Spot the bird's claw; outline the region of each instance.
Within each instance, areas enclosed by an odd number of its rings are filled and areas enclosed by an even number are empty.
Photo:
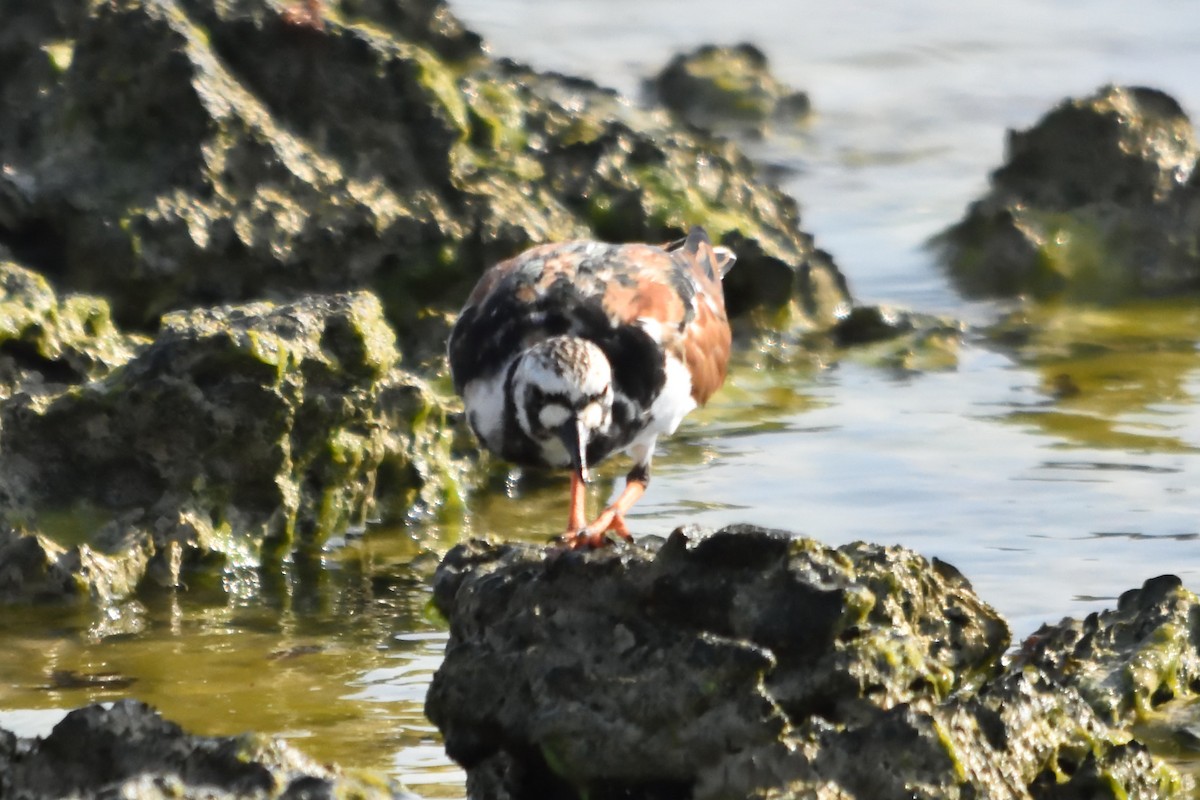
[[[560,538],[560,542],[570,549],[577,550],[593,550],[602,548],[617,542],[619,538],[610,531],[591,533],[586,528],[574,533],[569,533]]]
[[[632,537],[622,515],[614,512],[610,509],[588,526],[578,530],[568,531],[557,540],[570,549],[581,550],[593,550],[623,542],[631,541]]]

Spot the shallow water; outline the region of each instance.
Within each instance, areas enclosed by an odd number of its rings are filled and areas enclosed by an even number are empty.
[[[1011,621],[1017,641],[1043,622],[1111,606],[1119,593],[1163,572],[1175,572],[1195,591],[1200,586],[1200,306],[1194,299],[1113,309],[1048,307],[1027,310],[998,337],[967,336],[954,367],[923,371],[878,366],[869,351],[828,366],[774,366],[755,354],[743,353],[727,387],[658,452],[651,490],[630,518],[638,534],[666,534],[678,524],[750,522],[798,531],[834,545],[860,538],[908,546],[952,563]],[[514,55],[539,67],[586,75],[630,94],[677,49],[705,42],[754,41],[768,53],[779,78],[810,92],[817,114],[807,126],[747,145],[755,157],[785,169],[785,186],[802,201],[806,227],[839,261],[857,297],[984,323],[999,319],[1007,308],[959,299],[920,244],[959,216],[1001,160],[1005,128],[1028,126],[1064,96],[1086,94],[1109,80],[1157,86],[1199,114],[1200,8],[1181,1],[1134,4],[1109,0],[1086,4],[1021,0],[992,7],[926,0],[895,7],[741,2],[462,0],[454,8],[502,54]],[[0,725],[25,734],[45,733],[66,709],[91,701],[137,696],[196,732],[227,734],[250,730],[282,734],[318,758],[388,770],[427,797],[462,797],[462,773],[448,763],[420,708],[446,636],[424,609],[437,556],[463,536],[497,530],[539,540],[555,532],[565,512],[565,481],[509,481],[502,474],[472,498],[468,517],[412,530],[373,530],[330,552],[324,572],[292,574],[263,587],[253,575],[231,576],[228,591],[146,598],[107,618],[48,609],[0,614]],[[601,470],[593,508],[616,486],[625,464],[615,460]]]

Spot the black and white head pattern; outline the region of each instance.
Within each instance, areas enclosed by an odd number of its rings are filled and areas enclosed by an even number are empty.
[[[555,336],[532,346],[521,355],[513,370],[511,400],[517,424],[523,433],[537,444],[546,463],[555,466],[569,466],[572,461],[557,432],[568,422],[575,421],[587,438],[584,443],[607,435],[612,424],[613,395],[611,366],[601,349],[591,341],[571,336]]]

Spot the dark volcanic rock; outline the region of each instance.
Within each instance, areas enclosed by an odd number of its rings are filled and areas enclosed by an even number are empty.
[[[1192,177],[1198,154],[1193,126],[1175,100],[1160,91],[1144,88],[1106,87],[1088,98],[1063,102],[1029,130],[1009,134],[1007,162],[991,175],[991,192],[971,205],[963,219],[934,240],[958,286],[968,294],[1059,294],[1110,299],[1135,294],[1158,294],[1200,287],[1197,224],[1200,196]]]
[[[757,177],[755,168],[734,148],[676,123],[664,112],[643,112],[595,85],[488,59],[441,2],[414,0],[395,4],[361,0],[289,5],[263,1],[149,0],[94,4],[61,0],[51,3],[21,2],[7,10],[0,40],[0,164],[0,244],[66,289],[103,294],[121,322],[143,327],[171,308],[365,288],[375,291],[405,338],[425,305],[455,308],[484,267],[534,242],[575,237],[667,241],[696,223],[739,252],[739,268],[729,290],[731,310],[790,309],[800,327],[823,327],[849,295],[833,261],[800,232],[797,204]]]
[[[290,305],[257,304],[180,312],[165,316],[161,333],[133,359],[104,378],[51,397],[16,396],[0,407],[0,489],[6,519],[21,527],[45,522],[43,511],[76,510],[81,517],[111,522],[82,550],[64,552],[45,539],[8,533],[8,552],[25,554],[18,567],[0,561],[0,595],[40,594],[66,564],[86,561],[89,556],[136,555],[133,582],[149,567],[159,580],[177,585],[182,567],[219,554],[242,561],[316,552],[328,535],[362,522],[375,507],[378,473],[387,470],[388,516],[405,513],[422,498],[433,502],[447,455],[430,394],[419,379],[397,368],[395,340],[375,296],[356,293],[313,297]],[[103,598],[110,594],[88,581],[112,570],[84,571],[81,588]],[[104,585],[129,584],[127,577]]]
[[[1078,620],[1067,618],[1054,625],[1044,625],[1027,640],[1017,660],[1018,665],[1032,664],[1064,683],[1076,686],[1098,715],[1108,723],[1126,725],[1148,721],[1159,708],[1174,701],[1194,704],[1200,696],[1200,601],[1176,576],[1168,575],[1148,580],[1142,588],[1123,593],[1116,608]]]
[[[756,529],[727,529],[694,542],[678,531],[656,553],[638,548],[584,555],[517,545],[464,544],[447,555],[435,581],[435,604],[451,619],[451,643],[428,696],[427,713],[443,732],[449,754],[468,768],[473,796],[529,796],[561,784],[601,793],[629,789],[635,797],[692,787],[701,775],[739,769],[737,760],[779,745],[795,723],[817,717],[839,725],[858,725],[875,718],[880,709],[923,698],[941,699],[993,676],[1009,639],[1007,628],[951,567],[931,566],[908,551],[857,544],[831,551],[807,540]]]
[[[145,340],[119,332],[112,323],[107,302],[97,297],[74,295],[60,299],[43,276],[4,259],[0,251],[0,399],[19,391],[37,395],[61,391],[63,387],[102,377],[129,360]]]
[[[1064,670],[1042,671],[1025,662],[1001,672],[999,660],[1008,643],[1008,628],[949,564],[927,562],[909,551],[857,543],[831,550],[804,538],[739,526],[708,535],[677,530],[661,547],[633,547],[590,553],[472,542],[449,552],[435,577],[435,604],[450,619],[451,639],[427,699],[427,713],[443,732],[448,753],[466,767],[472,798],[815,798],[832,800],[937,799],[1164,798],[1186,796],[1183,779],[1122,730],[1111,727],[1079,690],[1060,681]],[[1122,606],[1161,607],[1162,592],[1146,587],[1156,599],[1123,601]]]
[[[925,698],[878,711],[869,723],[845,728],[817,721],[802,725],[790,741],[791,753],[782,750],[761,754],[751,773],[758,775],[759,785],[752,795],[727,781],[710,786],[713,775],[702,775],[697,797],[757,796],[854,799],[899,798],[1018,800],[1151,798],[1185,797],[1180,777],[1169,767],[1153,760],[1144,746],[1100,721],[1076,691],[1058,685],[1033,670],[987,684],[978,694],[960,693],[939,704]]]
[[[731,129],[760,133],[773,122],[794,122],[810,113],[810,101],[805,93],[789,89],[778,81],[772,73],[766,55],[752,44],[745,43],[734,46],[706,45],[688,53],[679,54],[648,84],[648,88],[657,99],[678,115],[697,126],[719,130]]]
[[[954,320],[881,306],[856,306],[837,321],[824,337],[832,347],[841,348],[841,352],[826,354],[831,362],[847,354],[846,349],[851,347],[854,359],[878,366],[902,370],[926,370],[952,368],[956,365],[965,326]]]
[[[97,704],[70,712],[45,739],[20,739],[0,729],[0,797],[12,800],[58,797],[187,798],[218,800],[225,798],[319,798],[334,797],[391,798],[412,796],[379,775],[347,776],[335,767],[319,765],[280,741],[253,734],[231,737],[205,737],[189,734],[144,704],[124,699],[107,709]]]

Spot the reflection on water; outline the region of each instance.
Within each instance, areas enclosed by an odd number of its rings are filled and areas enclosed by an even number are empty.
[[[46,734],[66,709],[131,696],[155,705],[170,719],[197,733],[227,735],[253,730],[280,735],[317,759],[389,771],[430,797],[462,797],[463,775],[447,762],[438,737],[422,713],[424,692],[445,648],[446,633],[425,617],[429,580],[444,543],[419,543],[410,530],[380,531],[331,553],[323,570],[291,574],[241,595],[198,591],[140,599],[106,615],[59,609],[5,609],[0,623],[0,725],[24,736]]]
[[[1063,439],[1063,447],[1082,446],[1123,450],[1188,453],[1200,446],[1200,423],[1195,412],[1200,354],[1196,341],[1200,325],[1200,307],[1192,298],[1181,302],[1145,301],[1116,308],[1031,307],[995,326],[994,338],[1017,359],[1036,367],[1046,398],[1040,405],[1009,414],[1012,421],[1029,425]]]

